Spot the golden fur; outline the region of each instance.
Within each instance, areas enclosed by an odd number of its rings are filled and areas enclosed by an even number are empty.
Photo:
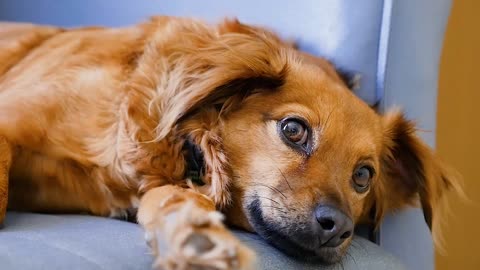
[[[298,230],[306,227],[313,207],[320,202],[333,204],[351,217],[355,223],[369,222],[369,213],[375,208],[377,224],[384,214],[415,203],[419,196],[428,224],[436,230],[438,205],[444,190],[457,186],[455,180],[431,150],[415,136],[413,124],[396,111],[381,116],[350,92],[330,63],[299,51],[267,30],[241,24],[233,19],[214,26],[190,19],[156,17],[142,24],[121,29],[99,28],[66,29],[25,24],[0,24],[0,221],[4,218],[7,190],[9,186],[8,209],[49,212],[84,212],[104,216],[121,216],[138,207],[138,221],[144,228],[158,265],[170,269],[187,269],[194,266],[208,266],[220,269],[249,269],[253,260],[253,254],[235,239],[221,223],[221,216],[215,209],[224,211],[228,223],[253,231],[262,230],[252,220],[251,204],[256,200],[260,203],[265,221],[287,235],[295,225]],[[287,116],[303,117],[312,128],[313,152],[307,157],[291,149],[279,138],[276,123]],[[187,138],[202,149],[206,165],[205,186],[196,186],[185,178],[185,159],[182,147]],[[361,194],[354,191],[351,184],[352,172],[359,161],[368,162],[376,171],[369,191]],[[336,249],[317,254],[326,262],[336,262],[348,246],[350,239]],[[168,246],[169,254],[160,254],[156,248],[159,240]]]

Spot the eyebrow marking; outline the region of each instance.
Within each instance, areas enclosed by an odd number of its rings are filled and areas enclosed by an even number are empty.
[[[361,161],[359,162],[372,162],[374,161],[374,157],[371,155],[367,155],[369,156],[363,156],[357,160]]]
[[[330,111],[327,116],[323,122],[319,124],[319,128],[315,128],[311,125],[312,137],[312,146],[310,150],[310,156],[314,154],[314,153],[318,148],[319,147],[322,136],[320,136],[324,133],[325,129],[328,125],[330,118],[333,113],[335,109],[335,107],[333,107]]]
[[[263,122],[267,122],[273,120],[274,120],[272,114],[269,112],[263,112],[262,115],[262,120]]]

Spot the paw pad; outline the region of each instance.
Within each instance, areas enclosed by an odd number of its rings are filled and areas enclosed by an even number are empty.
[[[194,234],[189,235],[185,241],[183,245],[187,248],[192,248],[196,254],[205,253],[211,250],[215,247],[215,245],[207,236],[200,234],[196,233],[192,233]]]

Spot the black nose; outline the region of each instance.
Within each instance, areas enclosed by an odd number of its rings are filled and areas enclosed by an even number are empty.
[[[347,239],[352,235],[354,227],[352,220],[345,214],[341,211],[331,206],[323,205],[319,205],[315,210],[315,217],[318,222],[319,226],[319,231],[320,239],[322,246],[331,247],[336,247],[343,243]]]

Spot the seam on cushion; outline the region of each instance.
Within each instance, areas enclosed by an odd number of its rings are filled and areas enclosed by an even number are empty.
[[[98,263],[94,261],[89,259],[83,255],[80,254],[69,250],[63,247],[56,245],[43,241],[41,242],[47,246],[56,249],[64,251],[70,254],[75,255],[88,262],[99,267],[99,269],[101,269],[108,270]],[[27,240],[34,242],[38,239],[15,235],[14,237],[22,239]]]
[[[385,86],[386,75],[386,71],[388,59],[388,50],[390,38],[391,24],[393,4],[393,0],[384,0],[383,2],[381,23],[380,30],[380,34],[378,46],[377,57],[376,87],[376,103],[381,102],[385,105],[384,100],[387,98]]]

